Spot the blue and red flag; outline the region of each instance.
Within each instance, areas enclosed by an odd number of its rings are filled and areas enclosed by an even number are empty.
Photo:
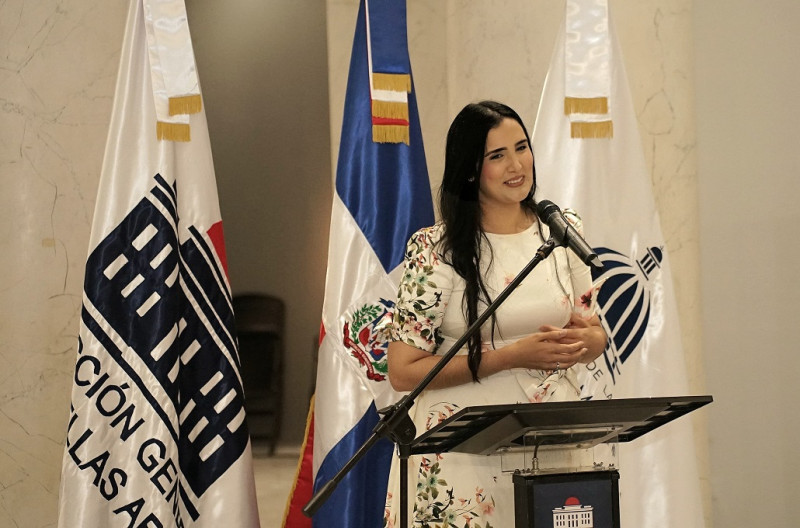
[[[407,240],[413,232],[434,222],[431,194],[407,50],[405,1],[362,0],[357,20],[348,81],[332,211],[325,299],[324,303],[313,424],[308,431],[299,475],[287,512],[284,527],[373,527],[382,525],[392,445],[388,440],[380,440],[342,481],[309,523],[299,512],[314,492],[327,483],[366,441],[378,419],[376,410],[396,398],[387,380],[386,350],[388,343],[375,329],[394,305]]]

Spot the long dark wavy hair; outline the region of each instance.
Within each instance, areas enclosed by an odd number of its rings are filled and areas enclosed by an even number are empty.
[[[488,304],[491,300],[480,272],[481,250],[481,239],[487,239],[481,225],[481,210],[479,202],[480,180],[488,133],[505,119],[511,118],[521,125],[531,149],[530,137],[519,115],[510,107],[494,101],[484,101],[468,105],[461,110],[452,123],[447,134],[444,175],[439,194],[440,214],[445,229],[437,252],[465,281],[464,305],[463,310],[469,327],[479,318],[478,307],[480,302]],[[474,381],[478,381],[478,371],[481,360],[481,332],[476,332],[468,341],[468,364]],[[530,193],[520,204],[535,216],[536,205],[534,199],[536,179],[534,166],[533,184]],[[496,317],[492,314],[492,336],[496,325]]]

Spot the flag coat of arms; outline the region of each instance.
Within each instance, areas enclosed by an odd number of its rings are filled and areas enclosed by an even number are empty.
[[[577,27],[568,17],[557,42],[544,88],[533,137],[540,197],[551,199],[557,204],[575,209],[583,217],[585,236],[606,266],[601,273],[594,272],[598,309],[610,341],[603,355],[581,372],[584,398],[685,396],[688,386],[668,254],[661,232],[619,45],[606,16],[603,22],[608,33],[606,49],[593,54],[606,56],[606,87],[589,95],[607,98],[607,106],[573,116],[565,102],[569,95],[570,72],[581,69],[571,62],[576,54],[564,53],[567,46],[578,42]],[[659,429],[638,440],[620,447],[622,526],[643,527],[703,526],[703,517],[691,422],[683,419]],[[573,16],[578,16],[583,3],[594,9],[605,2],[594,0],[569,0]],[[575,134],[577,122],[581,131],[592,130],[590,134]]]
[[[379,417],[375,411],[396,398],[386,378],[386,349],[388,344],[375,329],[394,307],[406,243],[413,232],[435,221],[407,49],[405,1],[361,0],[357,21],[347,87],[330,231],[329,254],[313,421],[305,449],[306,463],[290,503],[284,526],[294,528],[309,525],[299,511],[311,496],[312,489],[302,489],[302,475],[305,470],[307,483],[313,482],[314,492],[327,483],[366,441]],[[381,440],[361,459],[312,518],[313,528],[382,526],[392,445],[388,440]]]
[[[208,133],[197,84],[183,1],[132,1],[129,11],[112,114],[86,264],[81,322],[60,488],[59,527],[255,527],[259,526],[250,448],[220,214]],[[169,38],[158,32],[168,25],[172,29]],[[184,65],[175,78],[174,64]]]

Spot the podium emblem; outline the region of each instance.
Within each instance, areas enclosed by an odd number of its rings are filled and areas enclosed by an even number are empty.
[[[563,506],[553,509],[553,528],[562,528],[566,527],[575,528],[594,528],[594,520],[593,507],[590,505],[582,505],[578,497],[570,496],[565,502]]]

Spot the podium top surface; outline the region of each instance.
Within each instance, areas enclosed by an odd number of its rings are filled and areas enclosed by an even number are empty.
[[[445,421],[416,438],[411,445],[411,454],[454,452],[488,455],[505,448],[520,448],[537,445],[557,445],[589,447],[602,443],[631,441],[671,421],[712,402],[712,396],[686,396],[678,397],[640,398],[541,403],[465,407]]]

